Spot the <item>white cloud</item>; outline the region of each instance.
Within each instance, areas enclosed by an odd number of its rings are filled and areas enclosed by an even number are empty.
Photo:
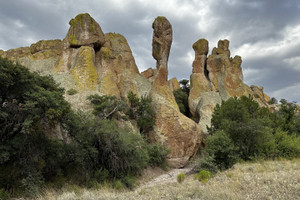
[[[271,96],[276,98],[280,100],[282,98],[287,99],[289,101],[293,101],[298,99],[299,101],[300,97],[300,83],[296,83],[296,84],[279,89],[272,92],[270,92],[270,94]]]
[[[292,27],[288,26],[284,30],[280,32],[283,37],[282,39],[278,41],[273,41],[275,40],[271,39],[264,41],[258,41],[255,43],[247,43],[236,49],[235,50],[238,54],[243,56],[243,58],[251,60],[254,59],[258,59],[264,57],[273,57],[271,56],[281,57],[286,56],[286,52],[287,52],[291,49],[295,48],[295,45],[300,45],[300,25]]]

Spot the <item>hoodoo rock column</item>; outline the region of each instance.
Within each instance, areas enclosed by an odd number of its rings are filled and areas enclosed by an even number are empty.
[[[197,124],[192,120],[181,114],[172,91],[168,85],[168,61],[172,40],[172,27],[168,20],[164,17],[157,17],[153,23],[152,27],[154,28],[152,45],[153,51],[152,50],[153,56],[157,61],[156,66],[158,70],[157,74],[155,76],[150,94],[152,99],[152,103],[156,116],[156,121],[154,131],[149,134],[150,140],[161,143],[171,150],[171,152],[168,157],[169,164],[174,167],[183,167],[187,162],[197,151],[200,143],[201,135],[201,130]]]

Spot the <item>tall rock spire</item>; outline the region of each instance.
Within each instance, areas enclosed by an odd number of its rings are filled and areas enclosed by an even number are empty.
[[[153,50],[153,56],[157,61],[156,65],[158,70],[153,82],[150,94],[152,101],[152,106],[154,109],[156,116],[156,120],[153,133],[149,134],[149,139],[155,142],[161,143],[171,150],[171,152],[168,156],[168,161],[171,166],[176,167],[183,167],[187,162],[196,152],[200,144],[201,136],[201,131],[198,125],[192,120],[181,114],[172,91],[169,86],[167,81],[168,75],[168,59],[172,42],[172,27],[168,20],[164,17],[157,17],[153,23],[153,40],[152,44]]]
[[[167,71],[168,67],[168,60],[171,47],[172,43],[172,27],[169,21],[164,17],[160,16],[155,19],[155,20],[152,25],[153,30],[152,51],[152,55],[157,62],[156,64],[157,70],[161,67],[165,68]]]

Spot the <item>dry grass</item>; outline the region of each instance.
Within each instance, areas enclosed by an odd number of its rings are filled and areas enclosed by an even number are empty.
[[[71,200],[75,199],[92,200],[101,199],[105,200],[116,199],[144,200],[159,199],[199,199],[212,200],[220,199],[224,200],[229,199],[278,199],[282,200],[286,199],[291,200],[295,200],[300,199],[300,159],[296,159],[291,161],[264,161],[256,163],[248,163],[236,164],[232,169],[219,173],[205,184],[195,180],[193,180],[193,176],[188,176],[185,181],[181,184],[174,182],[165,183],[147,187],[141,187],[133,191],[120,191],[118,192],[108,188],[101,188],[97,190],[88,190],[80,188],[77,188],[73,190],[57,192],[49,190],[42,196],[36,199],[61,200]]]

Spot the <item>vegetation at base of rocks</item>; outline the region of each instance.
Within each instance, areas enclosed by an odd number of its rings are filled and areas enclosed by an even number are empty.
[[[140,129],[140,133],[144,134],[147,133],[152,130],[155,123],[155,114],[153,110],[151,105],[152,99],[148,97],[143,96],[139,99],[135,93],[129,92],[127,97],[129,102],[129,109],[127,114],[129,115],[130,119],[132,119],[136,120],[138,125]]]
[[[69,89],[67,92],[68,95],[74,95],[78,93],[78,91],[77,90],[72,88],[73,89]]]
[[[276,98],[272,97],[268,102],[269,105],[277,104],[278,102]]]
[[[173,93],[177,104],[180,110],[180,112],[184,114],[185,116],[189,117],[191,116],[188,103],[188,98],[190,90],[189,80],[184,79],[180,81],[179,81],[181,88],[174,91]]]
[[[299,117],[296,104],[285,101],[281,101],[281,106],[279,110],[273,113],[266,108],[262,107],[259,107],[258,103],[254,101],[252,97],[243,96],[240,98],[231,98],[221,104],[216,106],[211,121],[211,127],[209,130],[210,135],[205,142],[206,145],[205,150],[207,157],[209,168],[212,168],[212,162],[219,170],[223,170],[229,168],[239,161],[242,160],[272,159],[281,157],[290,159],[300,157]],[[200,166],[204,164],[200,160]]]
[[[150,144],[139,134],[129,132],[119,127],[115,118],[107,114],[98,114],[102,111],[111,114],[111,110],[98,106],[94,115],[88,113],[72,111],[69,103],[63,99],[64,90],[57,85],[51,77],[43,77],[31,72],[24,67],[4,59],[0,58],[0,194],[2,198],[24,195],[35,195],[44,187],[61,188],[68,183],[88,187],[96,187],[100,184],[120,180],[125,187],[132,187],[135,181],[134,177],[140,174],[141,170],[150,165],[156,166],[164,163],[167,155],[165,149],[159,145]],[[107,106],[114,105],[116,99],[104,97],[105,101],[111,102]],[[92,96],[91,101],[98,101],[100,97]]]
[[[177,182],[179,183],[183,183],[184,181],[186,176],[185,173],[179,173],[177,176]]]
[[[102,199],[108,200],[123,199],[138,200],[161,199],[179,199],[183,200],[187,199],[196,200],[213,200],[236,199],[278,199],[283,200],[299,199],[300,193],[300,178],[299,174],[300,170],[300,159],[294,159],[292,160],[283,160],[269,161],[249,162],[239,163],[235,164],[233,168],[217,174],[209,179],[207,184],[194,180],[192,176],[187,175],[183,184],[179,184],[175,182],[158,182],[154,185],[150,185],[133,191],[124,190],[118,191],[113,190],[104,186],[96,189],[80,188],[56,190],[46,189],[44,193],[37,198],[37,200],[68,199],[87,199],[91,200]]]
[[[201,170],[201,171],[197,173],[194,175],[194,179],[200,181],[204,183],[207,183],[208,182],[208,178],[209,179],[212,177],[211,172],[205,170]]]

